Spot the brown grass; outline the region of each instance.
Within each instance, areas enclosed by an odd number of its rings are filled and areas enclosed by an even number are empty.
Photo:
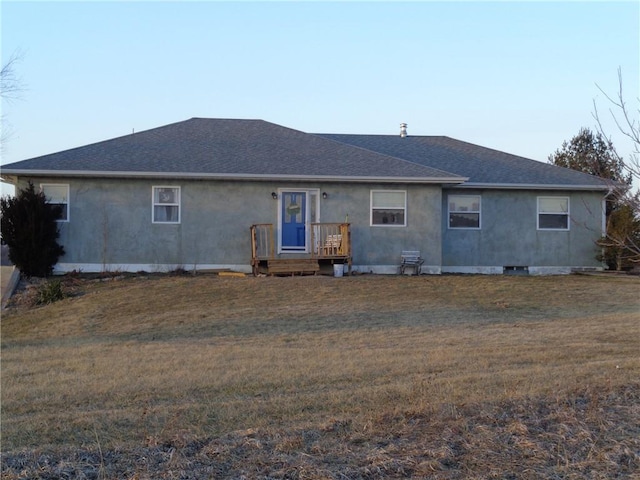
[[[548,478],[593,472],[592,479],[632,475],[640,466],[639,358],[640,282],[632,277],[575,276],[557,277],[375,277],[220,278],[206,275],[148,276],[96,280],[65,278],[69,298],[46,307],[32,307],[28,289],[19,294],[2,317],[2,418],[3,478],[99,477],[104,478],[295,478],[511,478]]]

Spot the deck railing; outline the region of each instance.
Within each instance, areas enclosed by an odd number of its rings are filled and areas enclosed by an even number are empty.
[[[350,251],[351,247],[350,230],[350,225],[345,223],[311,223],[311,250],[312,256],[319,258],[350,257]]]
[[[274,231],[273,224],[255,224],[250,227],[252,251],[252,260],[267,260],[275,257]]]
[[[307,254],[308,258],[327,259],[346,259],[350,264],[351,250],[350,223],[311,223],[310,228],[310,247]],[[275,230],[273,224],[255,224],[250,227],[252,254],[252,265],[256,273],[261,261],[272,260],[276,258],[276,251]]]

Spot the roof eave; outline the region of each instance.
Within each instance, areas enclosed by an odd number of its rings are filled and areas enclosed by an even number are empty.
[[[351,176],[329,175],[302,175],[280,174],[240,174],[171,172],[137,172],[115,171],[80,171],[70,170],[66,171],[60,170],[31,170],[5,169],[1,173],[2,178],[9,177],[32,176],[61,177],[106,178],[170,178],[174,179],[217,180],[275,181],[289,180],[296,181],[308,181],[353,182],[411,183],[422,184],[426,183],[433,184],[462,184],[469,178],[461,177],[400,177],[378,176]]]
[[[611,186],[604,183],[600,185],[562,184],[522,184],[500,183],[490,183],[468,182],[457,187],[462,188],[491,189],[526,190],[560,190],[605,191],[610,190]]]

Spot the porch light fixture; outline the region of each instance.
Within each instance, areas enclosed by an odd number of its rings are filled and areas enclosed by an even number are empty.
[[[325,192],[322,193],[322,198],[325,199],[329,198],[328,197],[328,194]]]
[[[277,200],[278,198],[278,194],[276,192],[272,192],[271,195],[274,200]]]

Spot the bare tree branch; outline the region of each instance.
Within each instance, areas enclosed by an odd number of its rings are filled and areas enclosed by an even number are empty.
[[[607,235],[598,242],[608,253],[617,255],[617,262],[619,266],[623,263],[640,264],[640,193],[630,188],[615,191],[612,199],[615,211],[609,217],[607,223]],[[640,183],[640,98],[636,98],[638,104],[637,108],[630,107],[624,99],[622,70],[618,67],[618,90],[615,97],[608,94],[599,85],[595,85],[610,103],[609,112],[619,133],[631,142],[631,153],[627,159],[614,152],[630,179]],[[593,116],[597,124],[598,132],[606,138],[605,129],[594,99],[594,111]]]
[[[618,89],[617,96],[614,98],[605,92],[600,86],[595,84],[600,91],[615,108],[609,108],[609,112],[619,132],[630,140],[632,144],[632,152],[629,159],[620,158],[627,170],[636,180],[640,180],[640,98],[637,98],[638,104],[638,110],[630,109],[624,98],[623,87],[622,72],[621,68],[618,68]],[[593,116],[596,121],[598,127],[598,131],[607,138],[597,107],[596,101],[594,99],[594,111]],[[634,114],[638,114],[638,118],[634,118]]]
[[[21,79],[17,75],[15,69],[16,65],[23,59],[23,53],[18,50],[12,54],[8,61],[3,65],[0,71],[0,98],[8,101],[19,99],[24,89],[24,85]]]
[[[15,70],[16,65],[23,59],[23,53],[18,49],[0,69],[0,100],[10,102],[20,99],[24,88],[24,84],[21,78],[18,77]],[[4,112],[0,117],[0,152],[4,150],[6,144],[13,132]]]

